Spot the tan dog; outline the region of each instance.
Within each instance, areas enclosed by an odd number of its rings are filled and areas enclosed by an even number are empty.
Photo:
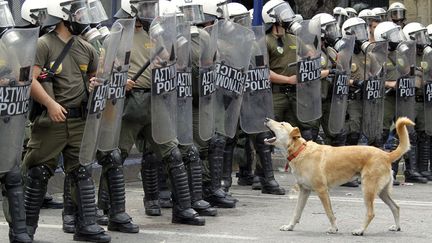
[[[410,149],[410,144],[406,125],[415,125],[409,118],[399,118],[396,123],[396,128],[400,141],[398,148],[389,153],[375,147],[367,146],[348,146],[336,147],[321,145],[311,141],[306,142],[301,136],[300,130],[296,127],[292,127],[289,123],[275,121],[267,118],[265,124],[276,136],[265,140],[266,143],[280,148],[290,161],[289,164],[295,176],[300,189],[294,215],[289,225],[282,225],[280,231],[292,231],[300,219],[303,210],[311,191],[315,191],[320,199],[331,224],[328,233],[334,233],[338,231],[329,196],[329,188],[340,185],[349,181],[356,175],[361,175],[362,189],[367,210],[366,218],[361,229],[352,231],[352,235],[362,235],[371,221],[374,217],[374,201],[376,194],[389,206],[394,216],[395,224],[388,229],[392,231],[400,231],[399,216],[399,207],[390,196],[391,192],[393,179],[391,165],[395,161]]]

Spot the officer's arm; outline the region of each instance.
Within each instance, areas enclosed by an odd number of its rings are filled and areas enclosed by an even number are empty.
[[[270,81],[275,84],[296,84],[297,82],[297,77],[296,75],[288,76],[283,75],[279,74],[276,73],[270,70]]]
[[[31,97],[37,101],[39,103],[43,105],[47,108],[48,114],[51,120],[55,122],[61,122],[65,121],[67,112],[65,108],[64,108],[53,99],[48,94],[37,79],[41,73],[41,68],[38,66],[34,66],[33,71],[32,82],[31,93]]]
[[[395,88],[396,86],[396,80],[388,80],[386,81],[385,82],[385,87],[388,88]]]

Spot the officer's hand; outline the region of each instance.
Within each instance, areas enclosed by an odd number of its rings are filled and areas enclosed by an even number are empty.
[[[126,85],[126,91],[128,91],[132,90],[132,89],[134,86],[136,82],[130,79],[128,79]]]
[[[58,103],[54,101],[47,107],[49,118],[54,122],[64,122],[66,119],[67,110]]]
[[[88,90],[89,88],[89,92],[92,92],[93,91],[95,86],[97,85],[96,82],[96,77],[92,77],[90,80],[89,86]]]
[[[286,76],[285,75],[286,79],[285,83],[288,84],[297,84],[297,76],[295,75],[291,75],[293,76]]]
[[[385,87],[388,88],[394,88],[392,89],[396,88],[396,82],[392,81],[388,82],[390,81],[386,81],[385,83]]]

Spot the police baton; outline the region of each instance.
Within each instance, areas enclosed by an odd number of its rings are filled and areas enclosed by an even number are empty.
[[[131,80],[134,81],[136,81],[148,67],[151,63],[164,49],[163,47],[160,47],[152,57],[145,63],[144,64],[132,78]]]

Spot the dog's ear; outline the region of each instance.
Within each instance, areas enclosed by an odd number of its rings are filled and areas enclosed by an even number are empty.
[[[298,127],[294,127],[292,131],[291,130],[290,135],[293,139],[297,139],[301,137],[301,133],[299,128]]]

